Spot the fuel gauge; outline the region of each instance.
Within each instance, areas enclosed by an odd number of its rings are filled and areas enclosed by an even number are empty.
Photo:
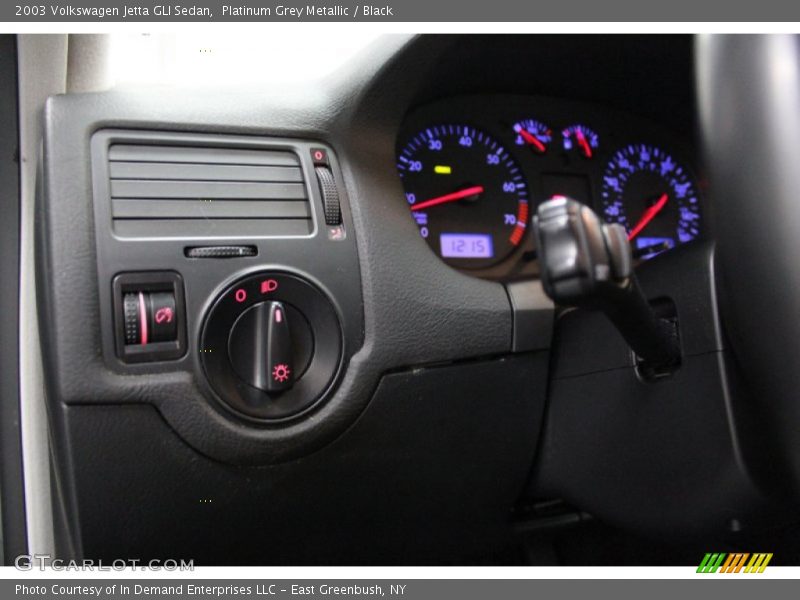
[[[513,124],[513,129],[516,133],[515,144],[519,146],[528,146],[534,153],[541,154],[545,154],[547,150],[547,146],[551,142],[553,137],[551,128],[547,126],[539,121],[532,119],[526,119]]]
[[[599,138],[598,134],[588,127],[581,124],[576,124],[565,128],[562,132],[562,141],[564,150],[568,152],[576,151],[582,156],[587,159],[591,159],[599,147]]]

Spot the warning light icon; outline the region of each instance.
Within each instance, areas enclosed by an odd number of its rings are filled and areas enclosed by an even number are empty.
[[[279,363],[274,366],[272,372],[272,376],[275,381],[283,383],[287,381],[290,377],[291,371],[288,365],[283,363]]]

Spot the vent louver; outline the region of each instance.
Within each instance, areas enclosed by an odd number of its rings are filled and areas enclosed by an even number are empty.
[[[125,237],[222,237],[255,236],[308,236],[313,230],[307,189],[298,157],[292,151],[274,150],[152,145],[112,144],[107,152],[110,182],[111,210],[115,233]]]

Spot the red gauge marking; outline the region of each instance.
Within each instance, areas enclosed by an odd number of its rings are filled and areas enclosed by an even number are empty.
[[[592,158],[592,153],[591,148],[584,134],[580,129],[576,128],[575,131],[576,137],[578,142],[581,146],[584,154],[586,158]]]
[[[527,202],[522,202],[519,206],[516,223],[509,240],[513,246],[519,245],[526,230],[529,213],[529,206]]]
[[[657,216],[666,205],[669,199],[668,193],[664,193],[658,200],[658,201],[647,209],[635,226],[628,235],[628,240],[631,241]]]
[[[535,147],[538,152],[543,153],[546,151],[546,146],[535,136],[529,132],[524,128],[520,126],[518,132],[521,136],[525,142]]]
[[[455,192],[437,197],[410,205],[411,211],[416,211],[442,204],[457,201],[464,198],[481,194],[485,191],[484,186],[473,186]]]

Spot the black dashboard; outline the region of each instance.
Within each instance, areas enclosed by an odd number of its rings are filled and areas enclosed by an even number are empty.
[[[481,94],[445,98],[413,110],[403,122],[397,142],[397,167],[412,217],[432,250],[448,264],[472,275],[499,280],[519,279],[538,275],[535,244],[527,226],[539,203],[557,195],[570,197],[592,207],[609,222],[623,225],[634,245],[634,258],[643,261],[684,243],[705,237],[706,185],[694,146],[669,128],[645,118],[596,103],[527,95]]]

